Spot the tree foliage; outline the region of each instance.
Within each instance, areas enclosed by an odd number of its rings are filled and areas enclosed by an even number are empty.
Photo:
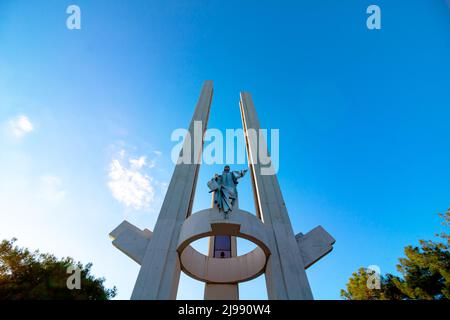
[[[63,300],[106,300],[112,298],[116,295],[116,288],[110,289],[105,288],[103,284],[105,280],[104,278],[95,278],[91,273],[92,263],[84,265],[79,262],[75,262],[72,258],[68,257],[61,259],[57,259],[54,255],[41,253],[38,251],[31,252],[25,248],[21,248],[15,245],[16,239],[9,240],[5,240],[0,243],[0,299],[5,300],[23,300],[27,299],[48,300],[52,299]],[[72,275],[67,271],[70,266],[80,269],[80,289],[74,289],[70,290],[67,284],[68,278]]]
[[[402,292],[396,287],[393,280],[398,278],[390,274],[384,276],[380,274],[380,289],[371,289],[368,285],[371,281],[371,277],[375,276],[373,272],[368,272],[368,270],[364,268],[360,268],[358,271],[353,273],[347,284],[347,290],[341,290],[341,297],[348,300],[381,300],[402,299]]]
[[[341,290],[341,297],[348,300],[414,300],[418,299],[423,300],[450,300],[450,235],[444,232],[436,235],[440,240],[436,242],[429,240],[419,240],[419,246],[408,246],[404,248],[405,257],[399,259],[399,263],[396,268],[401,276],[395,276],[391,274],[380,275],[380,289],[369,289],[367,284],[372,274],[368,273],[366,269],[360,268],[357,272],[353,273],[347,284],[347,290]],[[439,214],[443,219],[443,225],[448,228],[450,225],[450,207],[445,214]]]

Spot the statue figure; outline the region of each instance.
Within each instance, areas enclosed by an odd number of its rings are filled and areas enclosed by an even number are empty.
[[[218,207],[219,211],[224,211],[224,218],[227,219],[227,215],[232,209],[236,199],[237,199],[237,188],[238,180],[244,176],[248,170],[247,169],[239,171],[230,171],[230,166],[226,165],[222,174],[222,175],[215,174],[215,177],[208,182],[208,186],[211,191],[209,192],[215,192],[214,197],[214,204]]]

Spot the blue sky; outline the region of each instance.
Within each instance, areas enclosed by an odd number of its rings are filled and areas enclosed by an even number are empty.
[[[295,232],[306,232],[320,224],[337,239],[334,251],[307,271],[315,299],[336,299],[352,272],[361,266],[378,265],[382,272],[393,272],[404,246],[432,236],[440,229],[438,214],[450,206],[450,132],[450,5],[447,0],[373,1],[350,0],[340,1],[127,1],[0,0],[0,239],[17,237],[20,245],[94,263],[94,274],[106,277],[106,286],[118,286],[118,299],[129,299],[139,267],[112,246],[107,236],[124,218],[141,228],[153,228],[164,193],[174,167],[170,160],[172,130],[188,126],[203,80],[214,79],[215,89],[209,127],[223,130],[241,127],[238,104],[240,90],[251,91],[263,127],[279,129],[281,146],[279,180]],[[194,210],[200,210],[211,205],[205,182],[222,167],[202,165]],[[178,298],[202,299],[203,285],[183,275]],[[241,299],[267,298],[261,277],[241,286]],[[382,12],[382,30],[371,31],[366,28],[366,8],[371,4],[380,5]],[[78,4],[82,12],[82,30],[66,29],[66,9],[69,4]],[[248,176],[240,185],[241,207],[254,212]],[[124,184],[124,178],[135,178],[133,185]]]

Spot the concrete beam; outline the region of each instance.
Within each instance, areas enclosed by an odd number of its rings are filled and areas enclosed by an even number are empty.
[[[268,298],[272,300],[312,300],[313,296],[304,267],[304,263],[293,231],[287,210],[276,175],[271,166],[262,166],[258,158],[259,150],[267,151],[267,143],[263,136],[260,140],[258,134],[261,127],[251,95],[245,92],[241,93],[240,107],[243,126],[246,142],[256,210],[257,215],[271,231],[271,255],[268,261],[265,274],[268,293]]]
[[[322,226],[318,226],[306,234],[305,235],[301,233],[297,234],[295,238],[296,238],[302,257],[304,264],[305,269],[309,268],[312,265],[330,252],[332,251],[335,240]]]
[[[133,225],[127,221],[123,221],[120,225],[113,230],[109,235],[112,240],[112,244],[118,249],[124,253],[132,259],[139,264],[141,264],[152,235],[151,231],[147,229],[142,230]]]
[[[133,300],[172,300],[176,299],[181,269],[177,248],[177,242],[182,225],[186,218],[191,214],[193,201],[195,193],[204,137],[207,126],[213,92],[213,81],[205,81],[202,88],[189,128],[189,136],[193,142],[186,138],[181,153],[170,182],[154,229],[152,238],[145,252],[141,266],[131,298]],[[183,162],[184,155],[190,155],[190,163]]]

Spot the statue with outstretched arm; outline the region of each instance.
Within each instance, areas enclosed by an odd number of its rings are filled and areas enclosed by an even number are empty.
[[[238,180],[244,176],[248,170],[247,169],[239,171],[230,171],[230,167],[227,165],[221,175],[216,174],[215,177],[208,182],[208,186],[211,191],[209,192],[215,192],[214,197],[214,203],[220,211],[223,211],[225,215],[225,219],[227,218],[227,214],[232,211],[234,202],[237,198],[237,188]]]

